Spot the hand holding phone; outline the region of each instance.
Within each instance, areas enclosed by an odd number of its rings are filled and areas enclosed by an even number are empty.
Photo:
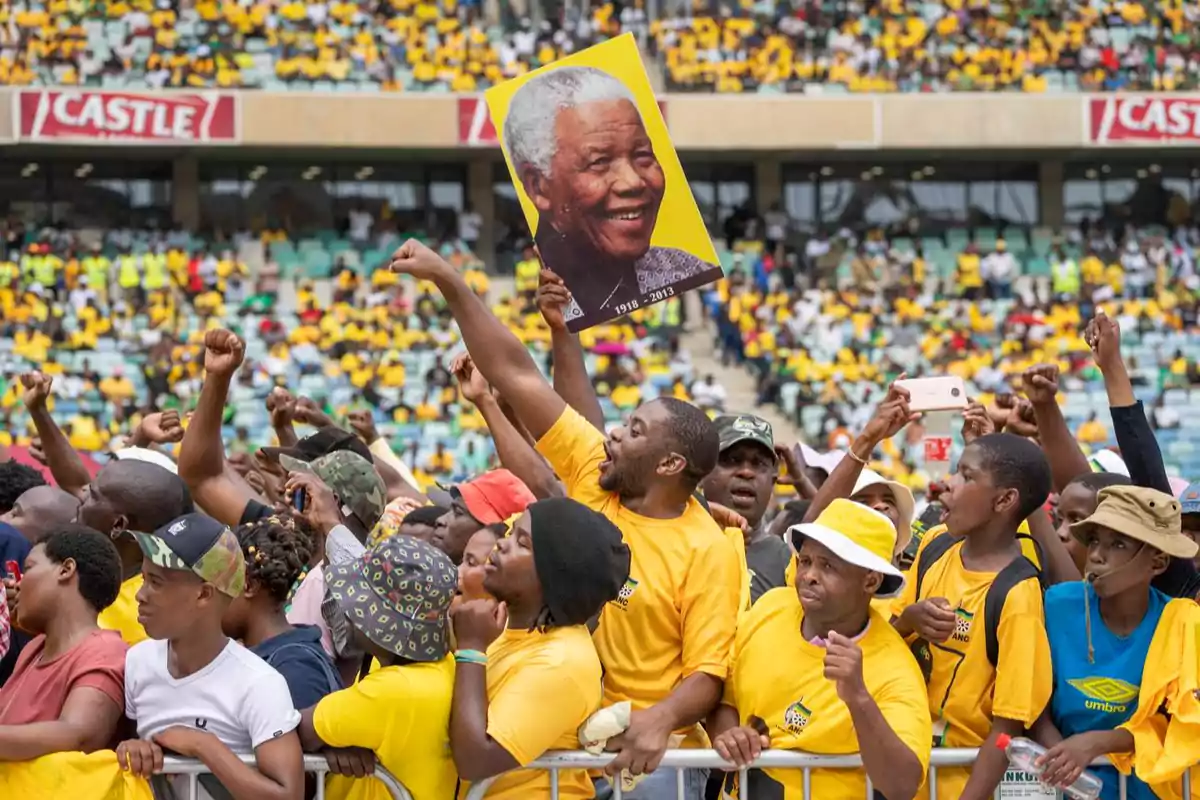
[[[928,378],[896,380],[895,385],[905,389],[909,394],[908,408],[913,412],[922,412],[964,409],[969,405],[964,381],[960,378],[951,376]]]

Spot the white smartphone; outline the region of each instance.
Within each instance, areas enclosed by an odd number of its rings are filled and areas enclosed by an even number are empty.
[[[900,380],[894,384],[907,390],[910,395],[909,408],[915,412],[920,412],[965,409],[968,404],[965,383],[961,378],[950,376]]]

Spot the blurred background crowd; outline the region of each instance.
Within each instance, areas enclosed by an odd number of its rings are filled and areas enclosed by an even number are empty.
[[[678,299],[584,333],[590,369],[611,419],[662,393],[691,399],[711,409],[756,403],[790,424],[795,437],[826,450],[860,427],[883,387],[897,375],[961,374],[984,402],[1020,391],[1019,374],[1031,364],[1055,360],[1065,378],[1067,418],[1090,448],[1111,446],[1100,379],[1090,367],[1080,329],[1098,306],[1118,320],[1135,386],[1152,413],[1170,469],[1185,476],[1200,474],[1197,323],[1200,174],[1188,157],[1068,155],[1053,163],[918,153],[871,162],[844,154],[744,162],[683,158],[691,188],[717,244],[726,278],[693,306]],[[440,353],[458,340],[437,293],[379,268],[409,235],[437,246],[549,367],[549,336],[535,305],[538,263],[504,165],[320,155],[298,161],[205,152],[193,160],[103,158],[62,152],[0,160],[0,446],[29,447],[32,435],[14,376],[34,367],[56,376],[55,410],[78,450],[104,456],[116,435],[149,409],[191,407],[200,385],[199,341],[209,327],[232,327],[247,340],[249,360],[230,396],[225,441],[248,452],[274,437],[264,398],[280,384],[311,400],[305,413],[341,420],[364,409],[424,485],[478,473],[494,458],[479,415],[460,398]],[[624,31],[636,34],[657,88],[670,91],[795,92],[1184,90],[1200,75],[1198,5],[1181,0],[1058,2],[813,0],[809,2],[497,2],[493,0],[112,0],[19,0],[0,5],[0,85],[81,85],[113,90],[169,87],[474,92]],[[921,490],[920,429],[878,453],[878,470]]]
[[[495,0],[225,0],[17,0],[0,6],[0,82],[15,85],[82,85],[108,88],[229,87],[318,90],[477,91],[622,32],[634,32],[643,44],[661,88],[683,91],[751,92],[1112,91],[1127,89],[1194,90],[1200,75],[1196,5],[1186,0],[1091,0],[1087,2],[987,0],[794,0],[790,2],[651,0],[499,3]]]
[[[1195,258],[1200,233],[1187,227],[1110,229],[1091,224],[1048,235],[957,229],[933,237],[890,235],[882,229],[813,234],[798,249],[742,231],[719,251],[727,274],[691,311],[678,299],[583,333],[588,365],[610,421],[661,394],[684,398],[717,412],[730,406],[729,370],[751,382],[753,402],[788,419],[799,437],[820,450],[844,447],[896,375],[958,374],[985,405],[1020,391],[1020,374],[1034,363],[1057,362],[1064,379],[1065,414],[1082,444],[1096,452],[1114,444],[1102,412],[1107,399],[1082,337],[1083,325],[1099,307],[1120,323],[1127,362],[1140,399],[1146,401],[1169,467],[1183,476],[1200,472],[1200,377]],[[460,398],[442,352],[459,338],[437,292],[380,268],[387,235],[360,243],[338,236],[292,241],[273,230],[217,243],[178,233],[116,231],[99,237],[11,224],[6,228],[7,256],[0,259],[0,359],[5,377],[38,367],[57,378],[53,410],[78,450],[103,455],[148,409],[190,410],[202,381],[199,341],[210,328],[229,325],[247,340],[248,360],[231,392],[224,435],[232,452],[249,452],[274,440],[271,415],[263,400],[279,385],[307,398],[300,422],[346,421],[354,412],[369,411],[377,435],[386,438],[424,486],[477,473],[492,463],[491,441],[476,409]],[[549,332],[535,306],[538,260],[527,248],[511,276],[490,275],[462,238],[432,240],[549,369]],[[921,492],[929,478],[921,463],[922,428],[918,425],[877,453],[879,471]],[[29,446],[33,437],[15,377],[0,378],[0,445]],[[304,254],[318,248],[334,260],[314,267]],[[747,228],[767,230],[772,222],[750,219]]]

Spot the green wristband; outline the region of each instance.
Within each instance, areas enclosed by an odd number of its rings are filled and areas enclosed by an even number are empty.
[[[487,665],[487,657],[486,653],[476,650],[465,649],[454,652],[454,656],[457,663],[469,663],[483,665]]]

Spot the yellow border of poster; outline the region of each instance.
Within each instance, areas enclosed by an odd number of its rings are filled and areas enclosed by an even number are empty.
[[[566,67],[590,67],[601,70],[619,80],[633,95],[664,177],[665,188],[651,240],[651,247],[678,248],[715,267],[719,265],[716,252],[692,193],[672,142],[633,35],[627,33],[494,87],[486,92],[485,96],[510,174],[531,232],[536,234],[539,214],[523,187],[504,139],[504,125],[512,98],[524,84],[538,76]]]

